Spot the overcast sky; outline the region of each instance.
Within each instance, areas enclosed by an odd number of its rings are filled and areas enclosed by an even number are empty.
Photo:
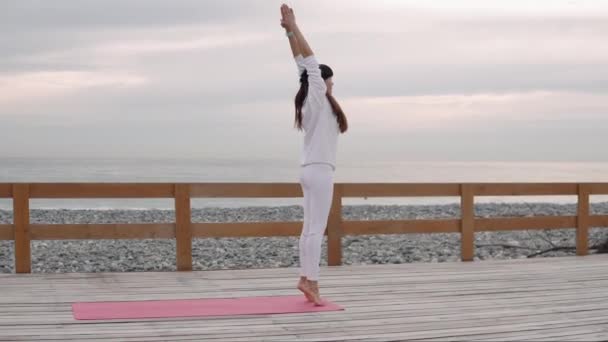
[[[299,160],[303,134],[293,128],[293,98],[298,87],[297,70],[279,20],[281,1],[267,0],[94,0],[1,0],[0,5],[0,157],[66,158],[77,157],[112,158],[219,158]],[[287,2],[295,8],[297,21],[320,61],[334,68],[334,91],[350,122],[350,131],[340,137],[338,163],[363,158],[388,161],[444,160],[469,161],[607,161],[608,113],[608,1],[511,0],[445,1],[372,0],[366,1],[303,0]]]

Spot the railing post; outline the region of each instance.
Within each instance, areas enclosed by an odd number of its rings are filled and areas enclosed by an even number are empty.
[[[174,189],[176,227],[175,225],[176,247],[176,255],[177,271],[192,271],[192,238],[191,217],[190,184],[175,184]]]
[[[14,232],[14,239],[15,267],[16,273],[31,273],[31,249],[29,229],[30,222],[29,213],[29,184],[13,184],[13,210]]]
[[[338,266],[342,264],[342,238],[343,234],[342,225],[342,184],[334,184],[332,204],[328,221],[327,233],[328,263],[329,266]]]
[[[474,261],[474,234],[475,230],[474,223],[474,219],[475,215],[474,210],[474,199],[473,186],[469,184],[461,184],[461,257],[462,261]]]
[[[583,256],[588,254],[588,232],[589,226],[590,204],[590,190],[588,186],[584,184],[578,184],[578,211],[577,216],[576,239],[576,252],[578,256]]]

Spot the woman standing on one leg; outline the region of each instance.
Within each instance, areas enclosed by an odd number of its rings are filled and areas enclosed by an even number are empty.
[[[304,194],[304,224],[299,244],[300,254],[300,279],[297,286],[314,305],[324,305],[318,290],[319,268],[322,243],[333,198],[333,181],[337,148],[338,134],[346,132],[348,125],[345,115],[332,94],[333,80],[333,71],[326,65],[319,65],[312,51],[296,23],[293,10],[286,5],[281,5],[281,26],[285,28],[300,77],[300,88],[295,98],[295,120],[297,128],[305,132],[301,161],[300,183]]]

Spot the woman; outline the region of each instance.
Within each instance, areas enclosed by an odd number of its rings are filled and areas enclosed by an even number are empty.
[[[300,183],[302,187],[304,198],[304,223],[299,243],[300,261],[300,278],[297,287],[309,300],[318,306],[324,305],[318,290],[319,267],[322,243],[333,198],[333,179],[335,168],[338,134],[346,132],[348,125],[345,115],[337,102],[332,95],[333,79],[333,71],[326,65],[319,65],[312,51],[297,25],[293,10],[283,3],[281,7],[281,25],[285,30],[297,65],[300,78],[300,88],[295,98],[295,126],[305,132],[301,163]]]

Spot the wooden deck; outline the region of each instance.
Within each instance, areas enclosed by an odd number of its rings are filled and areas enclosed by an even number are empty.
[[[283,269],[171,272],[37,274],[0,274],[0,340],[62,341],[67,340],[143,341],[193,341],[312,340],[319,341],[342,340],[414,340],[451,341],[455,340],[498,341],[523,340],[599,341],[608,339],[608,255],[592,255],[584,257],[544,258],[464,263],[340,266],[322,268],[322,293],[335,302],[345,307],[345,311],[320,313],[197,318],[99,321],[77,321],[72,318],[71,303],[77,301],[171,299],[295,294],[296,269]]]

